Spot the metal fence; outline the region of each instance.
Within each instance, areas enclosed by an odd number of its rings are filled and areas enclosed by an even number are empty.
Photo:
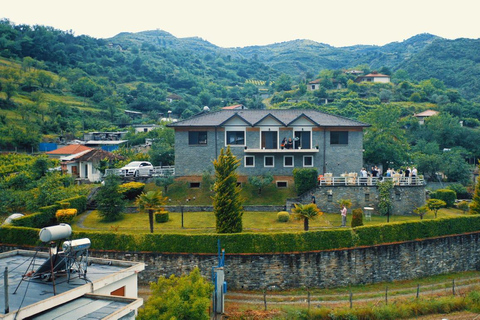
[[[348,176],[335,177],[329,176],[324,176],[318,178],[319,186],[374,186],[383,181],[389,180],[393,181],[395,186],[415,186],[424,185],[425,181],[423,176],[415,177],[370,177],[364,178]]]
[[[169,176],[174,176],[175,174],[175,167],[171,166],[158,166],[154,167],[152,174],[148,175],[154,177]],[[117,175],[122,176],[122,172],[121,169],[106,169],[105,174],[105,176],[112,175]]]

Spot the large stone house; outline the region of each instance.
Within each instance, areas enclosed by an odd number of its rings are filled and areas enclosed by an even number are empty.
[[[175,174],[177,178],[187,181],[198,186],[205,171],[213,170],[213,160],[217,158],[222,148],[230,147],[233,153],[241,162],[238,172],[241,181],[245,181],[249,176],[272,173],[278,186],[285,186],[293,181],[293,168],[317,168],[320,175],[327,172],[336,175],[346,172],[358,172],[363,164],[363,130],[368,124],[313,110],[281,109],[271,110],[245,110],[222,110],[214,112],[203,112],[189,119],[170,124],[175,131]],[[281,147],[284,138],[293,140],[292,148]]]

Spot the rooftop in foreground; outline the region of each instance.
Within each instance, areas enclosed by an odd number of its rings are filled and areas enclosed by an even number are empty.
[[[16,250],[0,254],[0,268],[1,272],[0,291],[0,303],[2,307],[0,311],[0,319],[102,319],[109,317],[108,319],[134,319],[136,311],[143,303],[142,299],[137,298],[137,274],[144,269],[144,263],[89,258],[85,279],[72,272],[69,280],[66,274],[57,274],[52,281],[49,277],[41,278],[25,277],[26,274],[36,271],[49,257],[48,253],[22,250]],[[5,284],[5,271],[8,267],[8,301],[9,311],[6,313]]]

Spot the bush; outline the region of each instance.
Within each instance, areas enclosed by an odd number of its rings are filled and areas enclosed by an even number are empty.
[[[447,185],[447,189],[455,191],[458,200],[459,199],[471,199],[472,197],[472,196],[468,191],[466,187],[461,184],[457,183],[456,183],[448,186]]]
[[[281,212],[278,212],[277,216],[277,220],[280,222],[288,222],[290,218],[290,214],[288,212],[284,211],[279,211]]]
[[[138,195],[139,195],[144,191],[145,185],[144,183],[138,182],[128,182],[130,183],[125,183],[120,185],[119,188],[120,193],[122,194],[125,199],[132,200],[136,199]]]
[[[360,226],[363,226],[363,211],[361,208],[357,208],[352,211],[352,217],[351,226],[352,228]]]
[[[155,213],[155,221],[158,223],[164,223],[169,221],[169,212],[167,211],[159,211]]]
[[[430,194],[432,199],[437,199],[445,201],[446,205],[446,207],[450,207],[449,208],[453,207],[457,196],[455,192],[455,191],[448,189],[439,189],[434,192]]]
[[[457,203],[456,207],[460,210],[462,210],[464,214],[469,210],[469,203],[466,201],[459,201],[461,202]]]
[[[304,168],[299,169],[298,167],[293,170],[293,175],[297,194],[300,195],[312,189],[316,188],[317,184],[318,171],[316,169]]]
[[[71,208],[69,209],[65,209],[57,210],[56,214],[55,215],[56,218],[58,223],[65,223],[70,224],[72,223],[74,218],[77,214],[77,209]]]

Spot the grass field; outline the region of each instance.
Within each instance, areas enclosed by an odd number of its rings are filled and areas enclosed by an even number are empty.
[[[89,229],[94,230],[109,231],[113,230],[123,232],[149,232],[148,214],[140,213],[133,213],[125,214],[123,219],[115,222],[102,222],[100,217],[97,211],[93,211],[89,214],[85,213],[77,217],[73,226],[74,230]],[[155,223],[154,229],[155,233],[215,233],[215,218],[213,212],[184,212],[183,219],[183,229],[181,213],[177,212],[169,212],[170,220],[165,223]],[[243,216],[243,231],[278,232],[303,231],[303,221],[291,219],[288,223],[277,222],[277,212],[245,212]],[[316,230],[341,227],[341,218],[340,214],[327,213],[322,215],[314,220],[310,220],[310,230]],[[438,214],[438,218],[457,216],[462,214],[461,210],[453,209],[441,209]],[[390,216],[390,222],[409,221],[416,221],[420,219],[419,217],[409,216]],[[371,221],[364,221],[364,225],[372,225],[386,223],[386,216],[372,216]],[[433,213],[428,213],[423,219],[434,219]],[[346,222],[350,223],[351,215]]]

